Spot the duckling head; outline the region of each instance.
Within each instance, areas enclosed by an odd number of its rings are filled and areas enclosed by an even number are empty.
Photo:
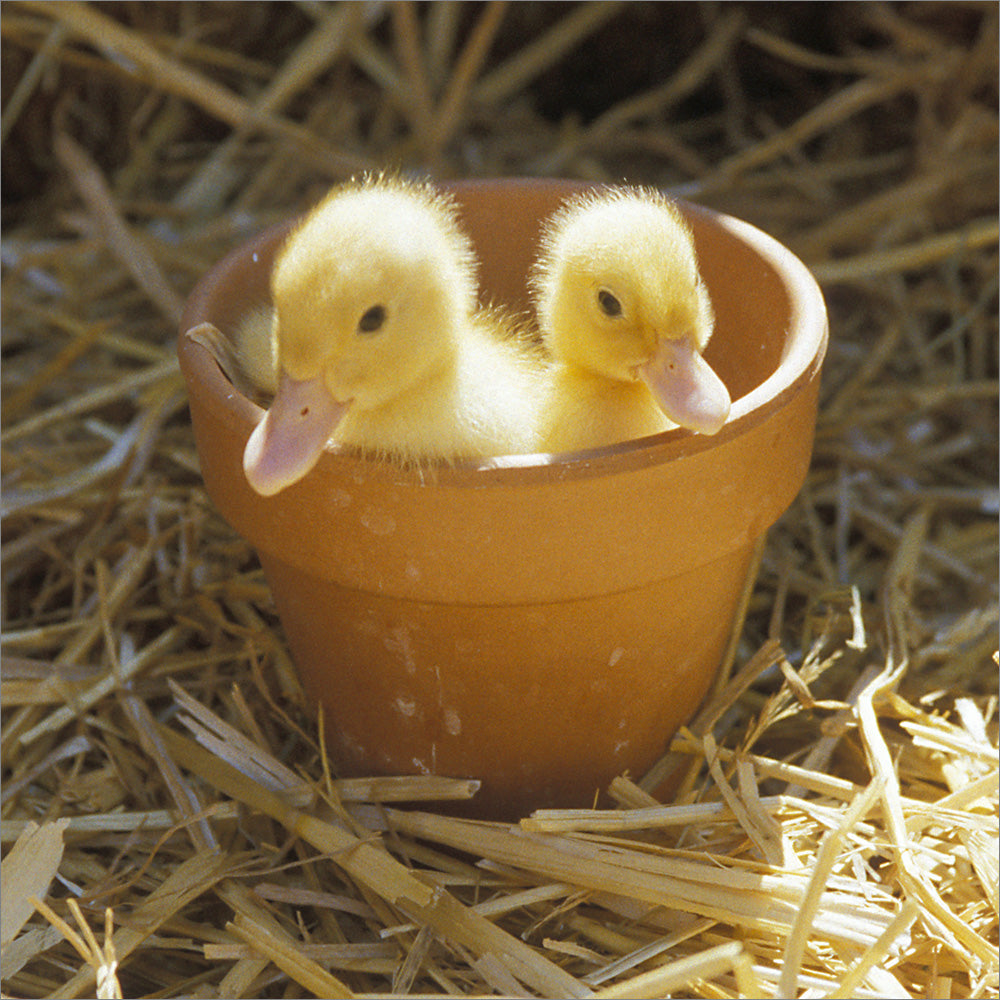
[[[243,465],[250,485],[263,496],[276,493],[309,472],[350,407],[375,410],[453,364],[457,330],[475,308],[477,288],[473,250],[457,223],[453,203],[426,186],[381,179],[335,188],[288,237],[276,258],[271,280],[279,372],[277,392],[271,406],[248,440]]]
[[[614,191],[579,196],[559,210],[544,230],[541,253],[533,277],[538,318],[544,338],[555,360],[624,382],[644,381],[666,416],[676,424],[706,434],[715,434],[727,420],[731,403],[727,388],[701,355],[713,331],[714,317],[708,294],[699,274],[691,233],[675,207],[657,191]]]

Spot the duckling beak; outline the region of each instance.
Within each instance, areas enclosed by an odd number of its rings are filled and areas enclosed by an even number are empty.
[[[697,351],[690,339],[684,337],[673,340],[663,340],[653,358],[638,370],[639,375],[647,385],[666,416],[675,423],[702,434],[713,435],[721,429],[729,415],[731,400],[725,384]]]
[[[295,380],[282,371],[274,400],[264,417],[251,434],[244,452],[243,466],[249,484],[259,495],[270,496],[296,482],[312,469],[350,404],[335,401],[328,391],[321,375],[304,381]]]

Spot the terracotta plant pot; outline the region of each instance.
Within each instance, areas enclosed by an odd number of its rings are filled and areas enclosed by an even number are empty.
[[[204,320],[226,331],[250,306],[267,300],[269,265],[287,226],[271,229],[222,260],[198,285],[185,308],[179,347],[205,484],[227,521],[257,548],[306,693],[323,707],[331,759],[341,775],[429,773],[483,779],[474,809],[482,816],[513,816],[537,807],[587,806],[610,779],[626,770],[638,776],[662,753],[671,735],[697,708],[718,669],[755,542],[789,505],[803,482],[811,456],[820,370],[828,335],[821,291],[803,265],[777,242],[744,222],[684,204],[718,322],[706,356],[727,385],[734,400],[730,422],[714,437],[678,430],[610,447],[562,456],[522,456],[411,471],[328,450],[304,480],[268,499],[250,490],[242,470],[243,449],[261,411],[235,391],[206,349],[182,334]],[[535,252],[538,225],[578,183],[524,179],[450,184],[480,255],[484,298],[527,310],[525,276]]]

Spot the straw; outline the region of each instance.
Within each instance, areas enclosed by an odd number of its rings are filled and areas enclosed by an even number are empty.
[[[998,273],[997,4],[901,5],[439,4],[59,4],[12,0],[2,6],[4,178],[2,428],[2,732],[0,988],[4,996],[371,996],[1000,997],[998,861]],[[712,692],[646,773],[616,776],[600,808],[542,809],[516,823],[477,823],[456,815],[479,791],[475,775],[340,776],[324,748],[325,722],[303,694],[256,552],[223,521],[204,489],[176,356],[176,321],[186,296],[211,264],[265,226],[301,213],[338,180],[369,168],[440,178],[541,174],[656,186],[759,225],[799,255],[823,284],[831,324],[812,462],[802,493],[757,547]]]

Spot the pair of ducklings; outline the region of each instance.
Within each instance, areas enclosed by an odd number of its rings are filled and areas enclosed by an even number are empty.
[[[274,395],[269,409],[248,440],[243,465],[251,487],[271,496],[307,474],[329,442],[406,463],[524,453],[576,451],[649,435],[678,425],[713,435],[727,420],[731,400],[723,383],[700,355],[713,330],[713,312],[698,270],[690,231],[669,201],[649,190],[613,189],[570,199],[546,224],[532,280],[542,348],[495,309],[477,308],[476,260],[451,200],[428,186],[378,178],[336,187],[290,234],[276,256],[271,278],[272,310],[250,315],[232,337],[236,364],[250,382]]]

